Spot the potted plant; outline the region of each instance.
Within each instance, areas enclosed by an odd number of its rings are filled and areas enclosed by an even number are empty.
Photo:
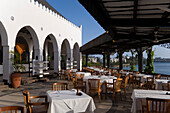
[[[14,69],[14,71],[11,75],[11,83],[14,88],[18,88],[20,86],[21,82],[21,73],[19,72],[24,72],[25,70],[25,66],[20,62],[19,64],[20,59],[20,55],[16,52],[12,51],[10,51],[11,55],[11,58],[10,59],[12,63],[12,65]]]

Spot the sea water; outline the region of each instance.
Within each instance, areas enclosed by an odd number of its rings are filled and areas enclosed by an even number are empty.
[[[155,62],[153,63],[154,67],[155,73],[165,74],[170,75],[170,62]],[[123,67],[123,69],[128,70],[130,70],[130,66],[127,66]],[[136,70],[134,71],[138,71],[138,65],[134,66],[136,67]],[[143,70],[145,68],[145,64],[144,66]]]

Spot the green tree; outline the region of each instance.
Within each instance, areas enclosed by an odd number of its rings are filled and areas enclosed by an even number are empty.
[[[147,52],[147,57],[148,55],[147,59],[147,63],[144,70],[145,73],[155,73],[154,70],[154,65],[153,64],[154,60],[153,55],[154,57],[154,51],[152,51],[152,47],[148,49]]]
[[[132,62],[130,63],[131,67],[130,66],[130,71],[134,71],[136,69],[135,64],[134,56],[136,52],[134,49],[129,50],[131,51],[132,55]]]

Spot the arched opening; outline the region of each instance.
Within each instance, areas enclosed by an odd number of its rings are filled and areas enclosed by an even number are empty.
[[[33,59],[40,60],[40,56],[39,43],[38,38],[35,32],[30,26],[27,26],[22,28],[18,31],[15,42],[15,46],[14,51],[18,53],[20,57],[17,62],[20,63],[24,64],[26,67],[26,71],[30,70],[29,69],[29,61],[30,63]]]
[[[80,49],[78,43],[75,43],[73,50],[73,68],[80,70]]]
[[[9,51],[8,40],[7,33],[5,29],[5,28],[1,22],[0,23],[0,75],[3,75],[3,80],[8,80],[9,79],[8,75],[9,77]]]
[[[70,45],[67,39],[65,39],[62,44],[61,49],[61,69],[71,69],[71,52]]]
[[[54,70],[54,72],[58,72],[58,54],[59,56],[58,51],[58,45],[55,37],[53,37],[55,36],[51,34],[47,36],[44,43],[43,58],[44,61],[49,61],[48,67],[50,67],[48,68]]]

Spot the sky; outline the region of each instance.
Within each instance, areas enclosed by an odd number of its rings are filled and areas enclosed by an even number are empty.
[[[82,25],[83,26],[82,37],[82,45],[83,45],[93,39],[104,33],[105,31],[97,22],[86,10],[78,1],[79,0],[47,0],[48,3],[52,6],[67,19],[73,23],[78,26]],[[169,49],[162,47],[158,46],[154,46],[153,49],[155,51],[155,55],[154,57],[170,58],[170,49]],[[144,53],[144,57],[146,58],[147,57],[146,53]],[[129,53],[125,53],[128,54],[130,56],[131,54]]]

